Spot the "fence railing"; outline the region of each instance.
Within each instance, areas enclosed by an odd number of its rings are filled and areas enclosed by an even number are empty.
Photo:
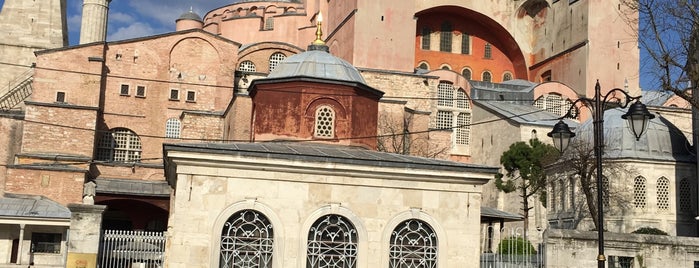
[[[499,229],[492,226],[484,226],[481,236],[481,245],[482,253],[480,259],[480,268],[534,268],[545,267],[545,254],[544,243],[531,243],[530,241],[543,242],[542,233],[538,232],[529,233],[526,240],[523,236],[523,230],[520,228],[505,228]]]
[[[159,232],[135,231],[117,230],[104,230],[102,236],[100,247],[99,268],[158,268],[163,267],[163,259],[165,247],[165,232]]]

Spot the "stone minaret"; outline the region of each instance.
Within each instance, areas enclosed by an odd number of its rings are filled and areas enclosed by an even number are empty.
[[[105,41],[106,39],[107,20],[109,4],[111,0],[83,0],[80,40],[80,44]]]

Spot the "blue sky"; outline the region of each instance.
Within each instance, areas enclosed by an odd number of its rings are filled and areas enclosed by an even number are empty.
[[[107,39],[109,41],[120,40],[157,34],[175,31],[175,20],[183,13],[189,11],[191,6],[193,11],[203,17],[205,13],[215,8],[220,7],[235,2],[234,0],[120,0],[112,0],[110,4]],[[67,8],[68,18],[69,40],[71,45],[77,44],[79,37],[82,4],[82,0],[68,0]]]
[[[127,39],[175,31],[175,20],[183,13],[192,10],[203,17],[207,11],[238,1],[239,0],[112,0],[110,4],[107,41]],[[81,19],[82,0],[67,0],[67,7],[69,38],[69,43],[73,45],[78,44]],[[653,75],[642,72],[640,84],[643,89],[648,90],[653,89],[658,84]],[[641,68],[647,70],[644,64],[647,54],[641,49]],[[1,7],[5,0],[0,0]]]

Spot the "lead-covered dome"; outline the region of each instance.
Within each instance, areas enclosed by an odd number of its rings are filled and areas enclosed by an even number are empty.
[[[604,152],[605,158],[632,158],[652,160],[679,161],[690,161],[694,158],[690,152],[690,145],[687,139],[679,129],[667,120],[660,116],[658,116],[650,121],[645,134],[637,141],[628,126],[627,120],[620,118],[626,111],[618,108],[605,111],[604,118]],[[576,130],[576,139],[581,139],[589,144],[593,144],[593,124],[592,120],[588,120],[580,125]]]
[[[349,63],[322,50],[311,50],[299,54],[293,55],[280,62],[273,71],[269,74],[268,78],[303,77],[309,77],[333,80],[356,82],[366,85],[365,81],[358,70]]]

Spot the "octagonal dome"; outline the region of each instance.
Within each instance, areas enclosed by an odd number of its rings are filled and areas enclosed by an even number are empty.
[[[303,77],[309,77],[333,80],[356,82],[366,85],[365,81],[358,70],[349,63],[344,60],[334,56],[325,51],[319,50],[311,50],[299,54],[293,55],[280,62],[270,74],[267,78]]]
[[[638,142],[629,128],[626,120],[620,117],[627,111],[624,109],[615,108],[615,109],[606,110],[604,116],[604,154],[605,158],[631,158],[651,160],[678,161],[690,161],[694,158],[690,152],[690,144],[682,132],[678,128],[661,116],[657,116],[649,122],[648,128]],[[593,144],[593,124],[592,120],[588,120],[580,125],[576,130],[576,137],[573,139],[581,139],[589,144]]]

